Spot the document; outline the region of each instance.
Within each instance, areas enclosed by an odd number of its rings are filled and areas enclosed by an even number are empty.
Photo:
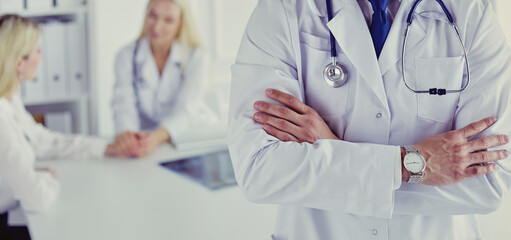
[[[56,6],[58,7],[62,7],[79,6],[83,6],[85,4],[84,0],[57,0],[56,2]]]
[[[72,117],[70,112],[50,112],[45,114],[44,118],[45,120],[45,124],[48,129],[65,134],[71,134],[72,132]]]
[[[48,9],[53,7],[53,0],[26,0],[27,4],[27,9],[31,10],[44,9]]]
[[[67,77],[68,77],[66,60],[64,34],[64,23],[56,21],[45,24],[43,28],[43,35],[45,48],[46,52],[44,52],[44,60],[46,63],[48,85],[48,97],[53,99],[56,98],[61,98],[68,95]]]
[[[87,43],[86,34],[85,23],[77,21],[73,21],[65,24],[65,38],[68,68],[69,75],[66,79],[69,81],[70,93],[74,96],[83,94],[87,92],[88,77],[87,74]]]

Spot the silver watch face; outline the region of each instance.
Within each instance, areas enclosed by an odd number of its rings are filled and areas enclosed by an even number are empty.
[[[425,161],[424,159],[420,154],[415,152],[411,152],[411,153],[406,154],[404,160],[404,165],[406,169],[410,172],[414,174],[417,174],[423,171],[425,167]]]

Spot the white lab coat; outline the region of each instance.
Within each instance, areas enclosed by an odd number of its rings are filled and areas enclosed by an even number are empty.
[[[26,111],[19,96],[15,95],[11,102],[5,98],[0,98],[0,152],[2,156],[0,160],[0,214],[16,206],[18,201],[26,211],[34,211],[38,212],[47,210],[55,200],[59,191],[59,182],[47,172],[35,171],[35,159],[55,159],[98,158],[102,157],[107,145],[107,141],[79,136],[64,135],[50,131],[35,122],[31,115]]]
[[[161,76],[151,51],[149,40],[145,37],[141,42],[135,61],[137,66],[139,79],[134,85],[133,63],[134,43],[124,48],[118,53],[115,64],[116,80],[113,93],[112,105],[117,133],[128,130],[135,131],[149,131],[162,127],[168,131],[174,143],[178,142],[181,137],[185,134],[190,120],[196,112],[197,100],[201,98],[206,88],[206,76],[208,68],[206,54],[201,48],[188,49],[177,42],[173,43],[169,57]],[[138,106],[135,92],[135,86],[138,90]]]
[[[408,90],[402,82],[401,61],[401,49],[405,27],[405,19],[411,8],[412,0],[403,0],[378,61],[376,57],[370,33],[357,1],[345,0],[333,0],[334,18],[328,23],[325,0],[260,0],[250,19],[240,47],[236,63],[232,68],[232,81],[228,141],[237,180],[247,198],[254,202],[280,205],[274,239],[310,240],[317,239],[428,239],[464,240],[481,238],[475,214],[488,213],[497,209],[511,183],[511,162],[507,160],[499,162],[500,169],[495,174],[469,179],[456,185],[437,187],[404,183],[396,190],[400,183],[396,181],[401,174],[399,156],[400,146],[415,143],[429,136],[460,128],[489,116],[499,117],[498,122],[480,135],[511,134],[511,52],[492,8],[487,0],[444,0],[457,22],[470,57],[472,84],[463,93],[444,96],[419,95]],[[410,30],[406,60],[407,79],[412,88],[427,89],[431,87],[460,88],[464,82],[464,62],[458,40],[436,1],[423,1],[416,11],[414,24]],[[326,122],[334,133],[345,141],[320,140],[313,144],[282,142],[264,132],[261,125],[252,120],[254,102],[258,100],[270,101],[263,93],[269,86],[292,94],[316,110]],[[340,60],[350,72],[350,78],[344,87],[330,88],[322,78],[323,69],[330,61],[329,28],[336,38]]]

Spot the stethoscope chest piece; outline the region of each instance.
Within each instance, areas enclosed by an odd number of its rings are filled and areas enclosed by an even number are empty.
[[[346,68],[346,67],[341,64],[337,63],[330,63],[330,64],[326,66],[324,71],[323,73],[323,77],[326,83],[330,86],[336,88],[340,87],[346,84],[346,83],[348,79],[348,72]]]

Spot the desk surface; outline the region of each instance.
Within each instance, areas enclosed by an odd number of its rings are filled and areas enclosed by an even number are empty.
[[[233,187],[212,191],[186,178],[159,166],[160,162],[179,159],[184,157],[221,150],[217,148],[190,151],[176,151],[169,147],[160,147],[154,155],[146,159],[133,160],[111,159],[103,161],[59,161],[43,162],[42,165],[51,167],[55,170],[62,187],[60,196],[52,209],[45,214],[27,214],[28,223],[33,240],[118,240],[162,239],[197,240],[256,240],[269,239],[274,227],[277,213],[277,206],[250,204],[237,187]],[[511,234],[511,230],[508,226],[508,214],[511,209],[511,201],[507,200],[494,214],[480,216],[481,231],[487,240],[507,240]]]
[[[269,239],[273,230],[277,212],[276,206],[250,204],[237,187],[233,187],[212,191],[186,178],[159,166],[160,162],[179,159],[188,156],[215,151],[220,148],[189,151],[178,151],[166,146],[158,149],[154,155],[146,159],[132,160],[110,159],[102,161],[57,161],[43,162],[42,165],[52,167],[57,173],[57,177],[61,183],[61,193],[53,208],[47,213],[39,214],[27,213],[28,226],[33,240],[89,240],[115,239],[129,240],[152,239],[209,240]]]

